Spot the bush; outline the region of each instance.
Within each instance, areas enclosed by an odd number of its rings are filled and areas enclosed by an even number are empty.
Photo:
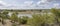
[[[32,26],[41,26],[41,24],[45,22],[45,18],[41,15],[33,15],[33,18],[29,19],[27,23],[28,24]]]
[[[27,24],[28,17],[26,16],[21,17],[23,18],[18,18],[19,25],[20,24]]]
[[[27,16],[23,16],[21,20],[22,20],[21,23],[23,24],[27,24],[28,17]]]

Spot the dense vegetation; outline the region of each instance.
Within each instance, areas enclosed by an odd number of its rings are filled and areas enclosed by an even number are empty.
[[[17,16],[18,14],[18,12],[11,13],[13,14],[10,16],[7,14],[10,12],[3,10],[5,11],[0,12],[0,22],[2,22],[3,26],[5,23],[6,25],[5,20],[10,20],[10,21],[12,24],[12,26],[24,25],[25,24],[27,26],[27,25],[32,26],[60,26],[60,11],[57,9],[53,8],[49,11],[51,11],[51,14],[48,14],[46,11],[44,15],[44,13],[42,14],[33,14],[31,18],[27,17],[28,16],[23,16],[22,18]]]

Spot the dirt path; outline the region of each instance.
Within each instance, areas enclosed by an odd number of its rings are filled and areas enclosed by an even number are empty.
[[[8,21],[10,20],[6,20],[6,22],[5,26],[11,26],[12,24],[12,23]]]

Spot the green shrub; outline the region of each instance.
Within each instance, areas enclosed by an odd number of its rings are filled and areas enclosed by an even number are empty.
[[[41,24],[45,22],[45,18],[41,15],[35,15],[31,16],[34,18],[28,20],[27,24],[31,25],[32,26],[41,26]]]
[[[22,18],[22,22],[20,23],[24,24],[27,24],[28,17],[27,16],[23,16]]]

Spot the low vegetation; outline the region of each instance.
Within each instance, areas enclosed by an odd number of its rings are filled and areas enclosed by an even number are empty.
[[[28,16],[23,16],[22,18],[17,16],[18,14],[18,12],[14,12],[10,17],[8,14],[9,12],[8,11],[4,11],[0,12],[0,21],[3,25],[6,24],[5,20],[10,20],[10,21],[12,24],[12,26],[18,26],[22,25],[31,26],[56,26],[54,25],[59,26],[60,26],[60,11],[58,9],[52,8],[51,10],[51,14],[48,14],[46,11],[46,14],[33,14],[31,18],[27,17]]]

